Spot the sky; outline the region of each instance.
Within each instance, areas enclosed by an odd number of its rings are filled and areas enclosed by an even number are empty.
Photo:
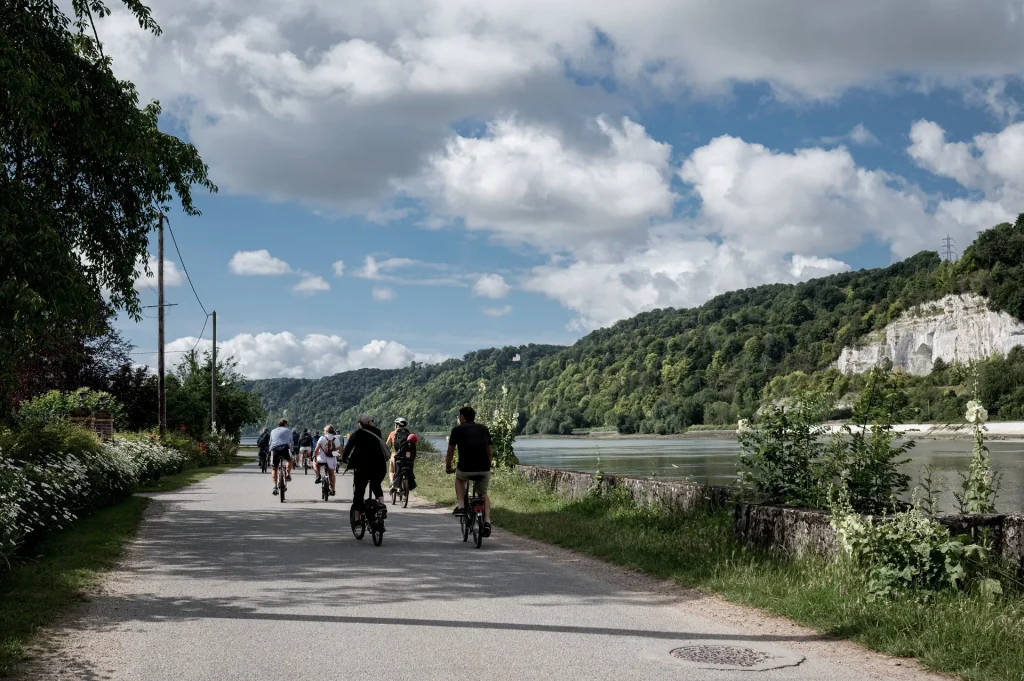
[[[948,234],[962,251],[978,232],[1024,211],[1024,2],[1020,0],[836,0],[735,3],[700,0],[377,0],[152,0],[162,36],[147,35],[120,6],[96,26],[118,76],[136,83],[141,100],[162,102],[161,128],[196,145],[220,191],[194,195],[202,217],[168,214],[180,254],[167,238],[168,351],[210,347],[204,309],[218,312],[218,346],[248,377],[317,377],[350,369],[438,361],[484,347],[538,343],[570,344],[589,331],[653,308],[697,306],[718,293],[771,282],[795,282],[851,269],[884,266],[925,249],[938,250]],[[156,359],[156,311],[149,307],[141,323],[122,317],[117,324],[146,364]],[[150,278],[137,283],[144,305],[156,304]]]

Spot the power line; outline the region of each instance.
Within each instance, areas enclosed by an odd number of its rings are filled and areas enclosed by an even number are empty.
[[[170,233],[177,253],[187,280],[201,308],[208,318],[209,314],[199,297],[189,275],[175,238],[173,231],[170,225],[170,219],[165,218],[168,230]]]

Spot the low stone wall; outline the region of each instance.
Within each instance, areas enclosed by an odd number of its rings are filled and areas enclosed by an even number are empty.
[[[737,537],[758,548],[783,551],[795,556],[812,554],[826,557],[835,555],[839,550],[834,529],[830,525],[828,511],[742,503],[737,505],[735,516],[735,531]],[[995,552],[1024,572],[1024,515],[973,515],[941,514],[936,516],[936,520],[949,528],[952,536],[967,534],[985,528],[989,529]]]
[[[618,488],[627,490],[637,503],[644,506],[661,505],[676,511],[689,511],[704,505],[725,506],[734,498],[735,490],[730,487],[680,481],[674,481],[604,474],[599,483],[603,490]],[[527,465],[520,465],[516,468],[530,481],[544,486],[558,494],[573,499],[584,497],[597,482],[595,474]]]

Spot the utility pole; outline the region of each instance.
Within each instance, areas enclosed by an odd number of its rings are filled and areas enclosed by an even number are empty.
[[[158,236],[158,380],[158,413],[159,433],[162,440],[165,436],[166,430],[165,362],[165,336],[164,295],[164,217],[161,212],[159,219]]]
[[[216,421],[216,400],[217,378],[217,314],[215,310],[211,313],[212,319],[212,354],[211,377],[211,428],[214,433],[217,430]]]

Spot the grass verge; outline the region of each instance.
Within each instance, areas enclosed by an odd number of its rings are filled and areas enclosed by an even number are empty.
[[[812,627],[823,633],[857,641],[870,648],[896,656],[917,658],[927,667],[975,681],[1016,680],[1024,679],[1024,593],[1009,592],[992,604],[973,594],[943,592],[927,603],[870,600],[859,575],[848,565],[815,560],[791,561],[778,556],[750,550],[733,540],[731,511],[722,510],[683,515],[638,508],[630,498],[615,494],[571,501],[530,484],[519,474],[497,473],[491,484],[492,520],[502,528],[673,581],[681,585],[715,591],[731,601],[751,605]],[[424,458],[417,465],[417,493],[437,503],[454,504],[453,479],[445,474],[440,460]]]
[[[127,544],[135,534],[144,511],[150,500],[146,498],[132,497],[116,505],[103,509],[74,523],[71,527],[50,537],[43,542],[36,557],[18,562],[7,572],[0,572],[0,679],[11,676],[18,662],[24,658],[26,642],[40,629],[51,624],[77,603],[87,600],[86,594],[98,585],[104,573],[118,563]],[[155,484],[139,490],[149,492],[171,491],[205,479],[235,467],[249,460],[243,457],[234,457],[230,463],[187,471],[163,478]]]

